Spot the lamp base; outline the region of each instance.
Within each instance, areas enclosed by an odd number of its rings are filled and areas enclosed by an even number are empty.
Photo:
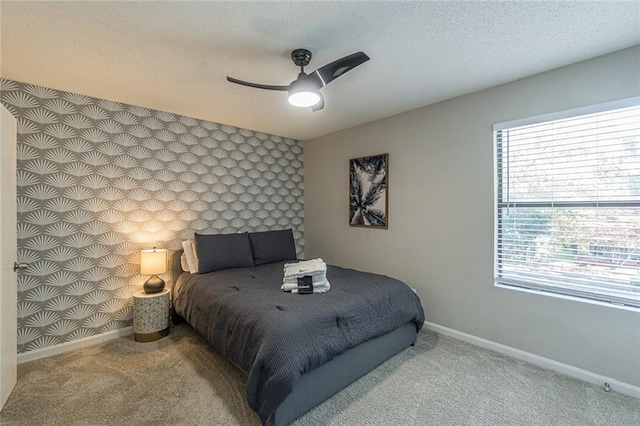
[[[145,282],[143,286],[144,291],[148,294],[151,293],[157,293],[163,291],[165,287],[165,281],[160,278],[156,275],[154,275]]]
[[[135,333],[134,336],[135,341],[140,342],[150,342],[161,339],[169,334],[169,327],[157,332],[142,334]]]

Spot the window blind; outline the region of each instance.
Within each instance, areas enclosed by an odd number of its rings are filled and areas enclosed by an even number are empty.
[[[529,124],[512,126],[507,123],[495,127],[496,161],[496,219],[495,278],[497,283],[640,307],[640,106],[636,105],[595,112],[542,121]]]

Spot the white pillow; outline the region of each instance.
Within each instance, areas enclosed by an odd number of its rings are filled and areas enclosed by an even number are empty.
[[[186,254],[183,252],[180,259],[181,263],[181,267],[183,271],[190,272],[190,269],[186,258]]]
[[[188,267],[190,273],[198,273],[198,259],[195,253],[195,250],[193,240],[190,239],[182,242],[184,253],[187,261]]]

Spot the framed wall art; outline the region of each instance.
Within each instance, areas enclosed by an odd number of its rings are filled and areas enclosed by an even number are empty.
[[[388,154],[382,154],[371,156],[351,159],[349,166],[349,222],[351,226],[387,229],[388,225]]]

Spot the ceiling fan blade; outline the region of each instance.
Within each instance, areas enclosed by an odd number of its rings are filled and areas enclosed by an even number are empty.
[[[369,60],[369,56],[362,52],[358,52],[337,60],[319,68],[310,75],[318,79],[322,86],[324,86],[343,74]]]
[[[318,93],[320,97],[320,98],[319,102],[311,107],[313,112],[315,112],[323,109],[325,104],[324,103],[324,99],[322,95],[323,94]]]
[[[227,76],[227,80],[230,82],[250,87],[269,90],[288,91],[290,87],[288,86],[290,85],[284,86],[267,85],[261,84],[248,82],[240,80]]]

